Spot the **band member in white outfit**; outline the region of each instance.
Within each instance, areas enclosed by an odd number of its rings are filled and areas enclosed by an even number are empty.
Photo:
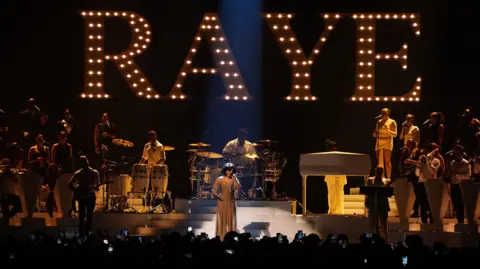
[[[377,158],[377,165],[385,168],[386,175],[384,176],[388,179],[392,178],[391,177],[391,173],[392,169],[391,163],[391,159],[393,147],[393,140],[397,135],[397,125],[395,121],[389,117],[390,113],[390,109],[384,107],[381,111],[381,115],[376,118],[380,118],[377,122],[376,127],[372,135],[377,138],[376,141],[376,147],[375,147]]]
[[[158,194],[159,198],[163,198],[166,192],[168,183],[168,176],[163,177],[158,179],[151,177],[154,166],[165,165],[166,157],[165,151],[163,146],[157,139],[157,133],[154,131],[148,131],[148,138],[149,142],[145,145],[142,157],[140,163],[143,164],[148,163],[147,175],[150,181],[147,186],[153,190],[159,192]]]
[[[456,213],[457,222],[460,224],[464,224],[464,211],[465,213],[464,199],[462,195],[461,186],[461,182],[464,180],[471,180],[471,167],[468,161],[464,157],[464,147],[460,145],[456,145],[454,149],[454,159],[448,165],[450,166],[449,170],[451,181],[451,197],[452,203]]]
[[[327,185],[328,193],[328,203],[329,207],[328,214],[344,214],[344,187],[347,183],[346,175],[325,175],[325,181]],[[336,142],[327,139],[325,142],[325,146],[328,151],[338,151]]]
[[[406,146],[409,139],[413,140],[417,146],[420,145],[420,132],[419,127],[414,125],[415,117],[415,116],[411,114],[407,114],[406,117],[405,121],[403,122],[401,132],[399,138],[405,143],[402,145]]]

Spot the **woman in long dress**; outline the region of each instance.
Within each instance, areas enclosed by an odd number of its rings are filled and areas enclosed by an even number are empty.
[[[241,186],[238,180],[234,174],[235,172],[235,165],[232,163],[226,163],[221,172],[221,176],[216,179],[212,191],[213,196],[217,199],[216,228],[216,235],[223,239],[224,235],[231,231],[236,231],[236,212],[235,195],[236,191],[241,190]]]

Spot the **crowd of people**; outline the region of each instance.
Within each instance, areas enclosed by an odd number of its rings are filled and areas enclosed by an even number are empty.
[[[423,244],[422,238],[416,235],[407,236],[403,242],[392,244],[373,234],[362,234],[358,243],[351,244],[347,235],[330,235],[323,241],[316,234],[304,235],[301,230],[290,240],[281,234],[271,237],[265,236],[258,241],[248,234],[228,233],[222,242],[218,237],[210,239],[206,234],[195,236],[191,230],[182,235],[176,232],[156,237],[148,237],[130,236],[125,230],[111,236],[107,231],[100,231],[85,238],[70,237],[63,232],[56,238],[47,236],[41,232],[33,233],[23,241],[18,241],[10,237],[3,240],[0,246],[0,257],[2,264],[15,268],[23,266],[38,265],[46,262],[45,266],[62,268],[66,267],[83,268],[90,266],[101,267],[129,266],[200,265],[213,265],[226,260],[237,261],[248,266],[257,266],[264,262],[270,266],[285,265],[291,262],[314,266],[355,266],[355,268],[429,268],[465,265],[474,265],[480,252],[480,247],[448,248],[444,244],[437,243],[430,247]],[[167,264],[157,262],[173,262]]]

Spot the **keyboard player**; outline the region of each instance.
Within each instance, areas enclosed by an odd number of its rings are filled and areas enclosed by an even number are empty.
[[[328,203],[329,207],[328,214],[344,214],[344,187],[347,183],[346,175],[325,175],[325,181],[327,185],[328,195]],[[328,139],[325,142],[325,146],[328,152],[338,151],[336,142]]]

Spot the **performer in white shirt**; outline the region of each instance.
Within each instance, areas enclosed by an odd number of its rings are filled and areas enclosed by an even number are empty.
[[[391,159],[393,147],[393,140],[397,135],[397,125],[395,121],[389,117],[390,113],[390,109],[384,107],[381,111],[381,115],[379,120],[377,122],[376,127],[372,135],[377,138],[376,141],[376,147],[375,147],[377,158],[377,166],[385,167],[385,177],[390,180],[391,176],[392,167],[391,163]]]
[[[452,203],[456,213],[457,222],[460,224],[464,224],[464,203],[460,186],[460,183],[464,180],[471,180],[471,167],[468,161],[464,157],[464,148],[460,145],[456,145],[453,152],[454,156],[454,160],[449,163],[449,172],[451,180],[451,197]]]
[[[420,145],[420,131],[418,127],[414,125],[415,117],[413,114],[407,114],[404,122],[402,126],[401,132],[399,138],[404,141],[404,146],[406,146],[408,140],[411,139],[415,142],[417,146]]]
[[[168,175],[162,178],[158,179],[151,179],[152,170],[154,169],[154,166],[161,165],[165,165],[166,158],[166,154],[163,146],[157,139],[157,133],[153,130],[148,132],[148,138],[149,142],[145,145],[140,163],[148,165],[147,170],[147,175],[150,182],[146,184],[148,186],[147,190],[151,189],[158,192],[158,197],[163,198],[166,192],[168,184]]]
[[[416,162],[417,167],[416,174],[419,179],[419,183],[415,191],[415,195],[418,202],[420,206],[420,214],[422,223],[427,223],[429,218],[431,223],[433,223],[433,219],[431,215],[427,215],[427,212],[430,211],[430,205],[424,182],[425,183],[428,180],[432,179],[437,179],[438,170],[439,170],[441,166],[441,162],[438,157],[440,156],[438,148],[431,144],[430,148],[423,149],[423,155],[420,156],[418,162]]]
[[[325,181],[327,185],[328,193],[328,203],[329,207],[328,214],[344,214],[344,187],[347,183],[346,175],[325,175]],[[325,146],[327,151],[338,151],[336,142],[328,139],[325,142]]]

